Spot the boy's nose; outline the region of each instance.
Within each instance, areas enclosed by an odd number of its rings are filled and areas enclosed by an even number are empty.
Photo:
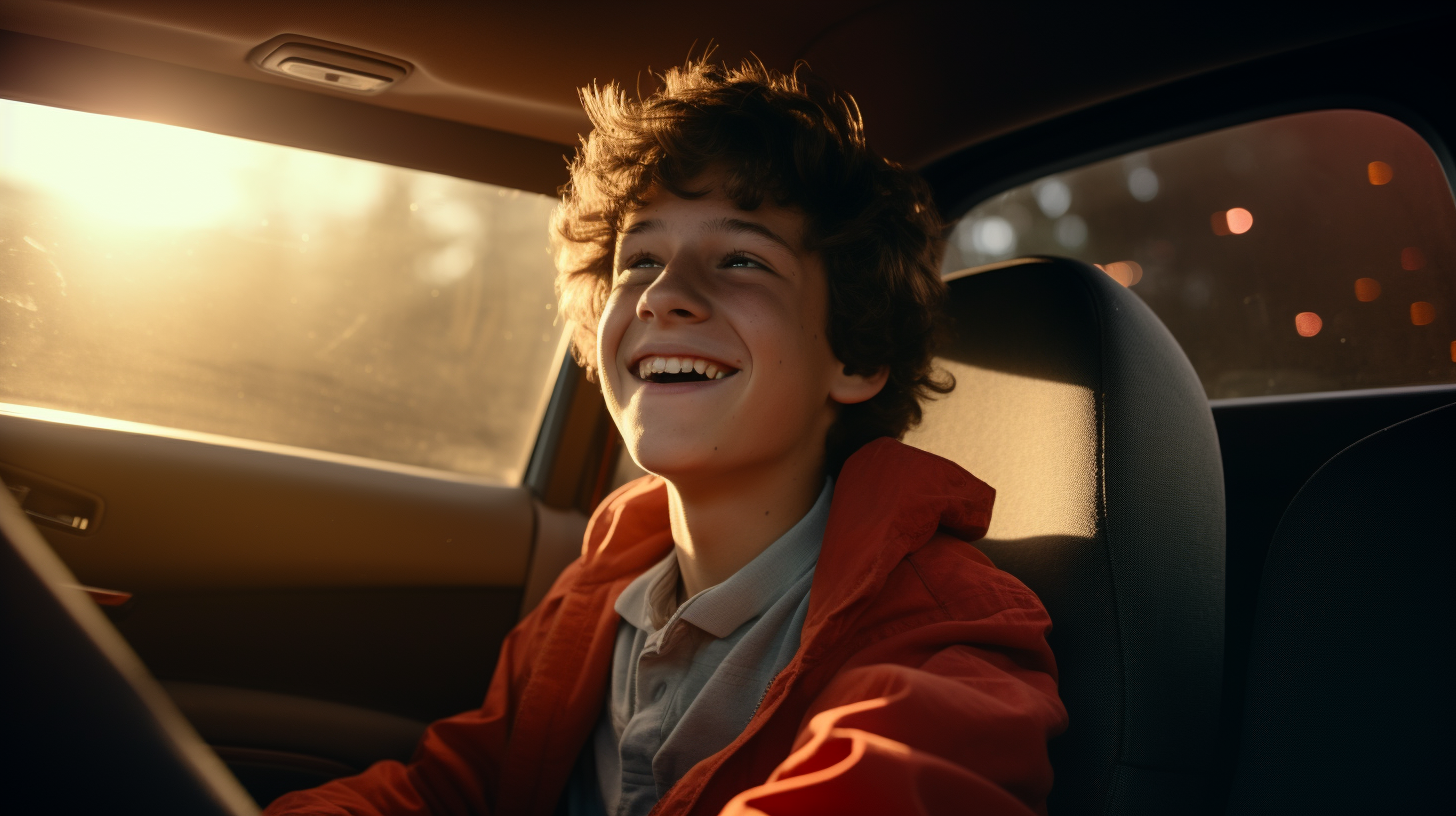
[[[704,320],[710,315],[711,311],[707,300],[697,286],[691,271],[670,263],[657,278],[643,293],[637,305],[637,319],[646,321],[668,322],[672,321],[697,322]]]

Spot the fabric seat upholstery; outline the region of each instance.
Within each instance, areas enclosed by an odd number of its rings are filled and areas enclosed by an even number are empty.
[[[1287,509],[1272,540],[1264,568],[1252,639],[1241,743],[1229,811],[1233,814],[1292,813],[1440,813],[1451,807],[1450,771],[1456,763],[1456,703],[1451,690],[1456,664],[1456,599],[1450,587],[1456,568],[1456,408],[1451,404],[1395,425],[1363,439],[1335,456],[1309,479]]]
[[[959,380],[953,393],[929,405],[923,424],[905,440],[954,460],[998,489],[991,530],[978,547],[1040,595],[1055,623],[1051,641],[1059,663],[1061,692],[1070,714],[1070,729],[1051,745],[1056,778],[1049,807],[1052,814],[1189,814],[1216,810],[1213,755],[1218,721],[1223,639],[1224,502],[1221,463],[1215,429],[1202,386],[1176,341],[1140,299],[1094,267],[1066,259],[1028,258],[976,271],[951,280],[951,339],[939,362]]]

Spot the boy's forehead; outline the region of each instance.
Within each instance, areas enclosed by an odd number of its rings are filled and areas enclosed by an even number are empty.
[[[759,236],[796,253],[802,250],[804,216],[797,209],[766,202],[751,210],[742,209],[715,188],[701,197],[682,198],[665,191],[656,193],[641,207],[625,212],[617,240],[618,246],[630,236],[650,234],[657,231],[686,229],[703,233],[734,233]]]

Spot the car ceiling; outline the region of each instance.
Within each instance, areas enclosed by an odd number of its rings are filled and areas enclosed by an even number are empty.
[[[262,82],[299,87],[291,81],[261,72],[246,61],[250,51],[280,34],[304,35],[410,61],[416,70],[401,86],[362,102],[562,144],[573,144],[588,126],[575,94],[582,85],[615,81],[634,91],[653,88],[652,73],[716,45],[715,58],[733,61],[754,53],[772,67],[789,68],[798,60],[858,99],[875,146],[891,157],[917,167],[987,139],[1125,94],[1233,63],[1439,13],[1436,4],[1389,3],[1362,7],[1321,4],[1304,11],[1217,4],[1166,4],[1108,11],[1095,4],[990,3],[742,0],[730,6],[649,0],[619,4],[596,2],[503,3],[255,0],[244,4],[189,0],[0,0],[0,28]]]

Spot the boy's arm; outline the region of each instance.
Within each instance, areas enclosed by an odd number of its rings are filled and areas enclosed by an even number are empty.
[[[380,761],[359,775],[336,780],[319,787],[284,795],[267,808],[264,816],[413,816],[417,814],[490,814],[499,781],[499,770],[504,762],[509,725],[524,679],[523,668],[529,666],[529,651],[549,612],[545,602],[507,635],[483,707],[432,724],[426,732],[408,766],[395,761]]]
[[[916,668],[896,663],[862,664],[843,671],[818,697],[796,742],[796,750],[761,784],[736,796],[721,816],[806,816],[810,814],[961,813],[1020,815],[1043,813],[1052,777],[1046,742],[1066,727],[1066,713],[1057,695],[1054,666],[1043,636],[1046,625],[1011,611],[1011,620],[945,623],[899,636],[910,651],[948,634],[961,644],[991,642],[995,646],[947,645]],[[896,651],[892,643],[881,643],[873,652]]]

